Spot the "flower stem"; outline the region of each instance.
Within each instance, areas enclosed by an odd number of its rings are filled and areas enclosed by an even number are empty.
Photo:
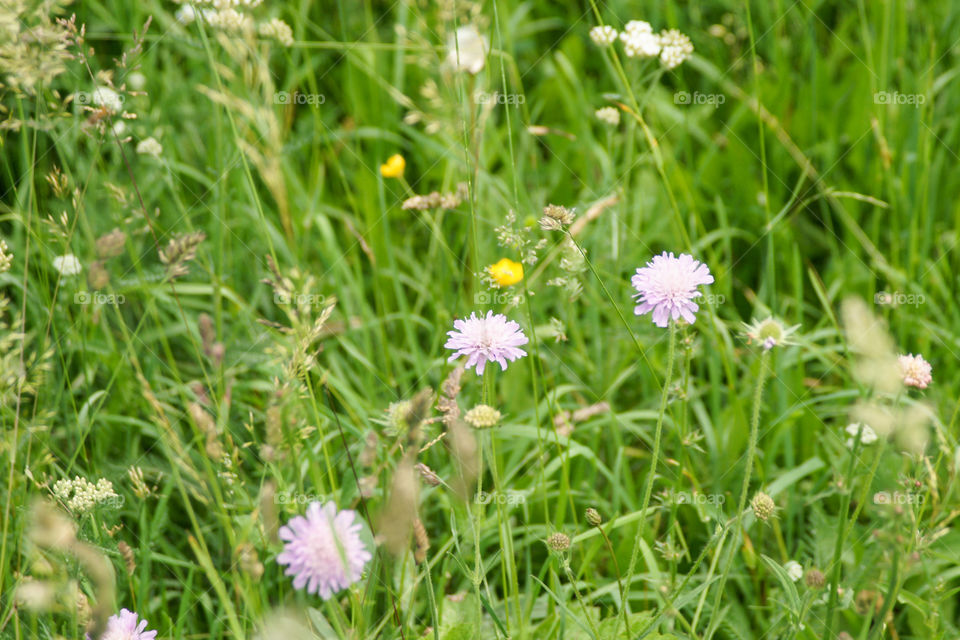
[[[736,516],[731,542],[724,567],[720,577],[719,587],[714,603],[712,619],[716,619],[724,591],[725,583],[732,567],[733,561],[740,543],[739,536],[746,507],[747,499],[757,445],[759,429],[759,421],[763,390],[769,368],[769,351],[764,350],[761,355],[759,372],[754,392],[746,465]]]
[[[631,556],[627,574],[626,587],[628,592],[632,584],[632,580],[641,544],[646,528],[646,512],[649,506],[658,463],[661,444],[662,430],[674,365],[677,328],[675,321],[670,321],[669,326],[669,346],[666,372],[661,392],[661,399],[656,426],[651,465],[647,477],[640,511],[641,515],[639,529]],[[626,635],[630,637],[629,623]],[[627,608],[627,600],[622,605]]]

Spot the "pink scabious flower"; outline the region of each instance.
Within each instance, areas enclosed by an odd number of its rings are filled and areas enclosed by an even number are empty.
[[[463,355],[468,355],[467,368],[475,366],[477,375],[482,375],[487,361],[497,361],[504,371],[507,367],[507,361],[512,361],[524,356],[526,352],[518,347],[529,342],[517,322],[508,320],[505,316],[488,311],[486,316],[477,317],[475,311],[469,318],[454,320],[454,330],[448,332],[449,339],[444,347],[456,351],[449,359],[450,362]]]
[[[305,516],[296,516],[279,529],[279,537],[286,542],[284,549],[277,557],[278,564],[287,565],[285,575],[294,576],[293,586],[297,589],[305,588],[309,594],[318,593],[326,601],[336,592],[347,587],[361,579],[364,566],[372,557],[360,537],[361,524],[355,520],[357,514],[351,510],[338,511],[333,501],[323,504],[313,501],[307,508]]]
[[[631,281],[633,286],[638,292],[635,296],[639,303],[635,308],[635,315],[642,315],[652,311],[653,322],[659,327],[667,327],[670,320],[676,321],[681,317],[692,325],[695,320],[695,314],[700,307],[693,301],[703,294],[697,290],[697,286],[713,283],[714,279],[706,265],[685,254],[675,257],[673,253],[665,252],[657,256],[644,267],[638,269]]]
[[[106,629],[97,640],[154,640],[158,631],[145,631],[147,620],[139,620],[138,614],[123,608],[119,613],[108,618]],[[91,635],[87,634],[87,639],[89,640]]]
[[[932,366],[920,355],[907,354],[898,356],[903,382],[907,386],[912,386],[921,389],[925,389],[932,381]]]

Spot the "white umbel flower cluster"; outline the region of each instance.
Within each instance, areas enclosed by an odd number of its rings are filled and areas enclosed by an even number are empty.
[[[73,480],[63,479],[54,484],[53,495],[59,499],[74,513],[85,513],[90,511],[97,505],[105,502],[118,500],[120,496],[114,491],[112,483],[108,480],[101,478],[94,484],[81,477],[77,476]]]
[[[628,57],[636,57],[647,58],[657,56],[661,50],[660,37],[653,33],[652,27],[647,21],[631,20],[626,24],[624,32],[620,34],[620,38],[624,45],[625,52]]]
[[[161,156],[163,149],[162,145],[153,137],[149,137],[137,143],[136,152],[141,155],[149,155],[157,158]]]
[[[664,30],[657,34],[650,23],[642,20],[629,20],[621,33],[609,25],[599,25],[592,28],[589,33],[591,40],[599,47],[611,46],[618,38],[622,43],[626,57],[646,59],[659,57],[662,65],[668,69],[674,69],[690,57],[693,51],[693,46],[688,36],[675,29]]]
[[[675,29],[671,29],[662,32],[659,38],[659,42],[661,47],[660,55],[661,63],[668,69],[672,69],[678,66],[686,60],[692,55],[694,48],[688,36]]]
[[[620,121],[620,112],[616,108],[607,106],[596,110],[595,115],[600,121],[612,126],[618,125]]]
[[[211,27],[220,29],[229,32],[247,32],[253,30],[253,21],[250,16],[233,8],[227,8],[215,11],[204,11],[203,16],[207,22]]]
[[[79,274],[82,270],[82,265],[77,257],[72,254],[66,254],[64,255],[55,257],[53,261],[54,268],[63,276],[73,276]]]
[[[617,41],[618,34],[617,30],[608,25],[599,25],[592,28],[589,33],[591,40],[598,46],[604,47],[612,44]]]
[[[292,46],[294,42],[292,29],[287,23],[282,20],[277,18],[273,18],[267,22],[259,24],[258,32],[261,36],[275,40],[284,47],[288,47]]]

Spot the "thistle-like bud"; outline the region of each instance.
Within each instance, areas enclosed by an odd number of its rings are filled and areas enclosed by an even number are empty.
[[[751,506],[758,520],[767,521],[775,512],[776,506],[772,498],[764,492],[758,492],[753,498],[751,502]]]
[[[596,509],[592,508],[587,508],[585,513],[585,517],[588,524],[595,527],[599,526],[602,522],[602,517]]]
[[[464,420],[476,428],[487,428],[495,426],[499,422],[501,415],[499,411],[487,405],[481,404],[474,407],[465,414]]]
[[[552,551],[560,553],[564,552],[569,549],[571,541],[567,535],[558,532],[552,534],[546,539],[546,543],[549,549]]]
[[[812,589],[820,589],[824,587],[826,582],[824,574],[819,570],[815,568],[810,568],[805,575],[805,584]]]

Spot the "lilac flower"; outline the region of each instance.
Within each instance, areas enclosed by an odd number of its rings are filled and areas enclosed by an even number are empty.
[[[124,608],[119,613],[108,618],[106,629],[97,640],[154,640],[158,631],[145,631],[147,620],[139,620],[137,614]],[[89,633],[86,638],[90,640]]]
[[[639,302],[635,309],[635,315],[642,315],[652,311],[653,323],[660,327],[667,327],[670,320],[676,321],[681,317],[691,324],[695,321],[695,313],[699,308],[694,299],[702,295],[696,288],[700,285],[709,284],[715,281],[708,267],[687,254],[681,254],[678,258],[672,253],[665,252],[637,270],[631,281],[633,286],[639,292],[635,296]]]
[[[900,365],[903,382],[906,386],[913,386],[924,390],[932,381],[932,365],[924,359],[922,355],[917,355],[909,354],[907,355],[899,355],[898,360]]]
[[[454,331],[448,331],[449,339],[444,347],[456,351],[449,359],[450,362],[463,355],[468,355],[467,368],[476,366],[476,374],[482,375],[487,361],[497,361],[504,371],[507,367],[507,360],[512,361],[524,356],[526,352],[518,347],[529,342],[516,321],[510,321],[503,315],[488,311],[485,317],[478,317],[473,312],[469,318],[454,320]]]
[[[307,507],[306,516],[295,516],[284,526],[279,529],[279,537],[287,542],[283,551],[277,556],[277,563],[287,566],[285,574],[294,576],[293,587],[299,589],[306,587],[307,592],[313,594],[318,592],[324,600],[329,599],[335,592],[348,587],[361,579],[364,566],[372,557],[360,537],[361,524],[355,521],[356,513],[351,510],[338,511],[333,501],[323,504],[314,501]]]

